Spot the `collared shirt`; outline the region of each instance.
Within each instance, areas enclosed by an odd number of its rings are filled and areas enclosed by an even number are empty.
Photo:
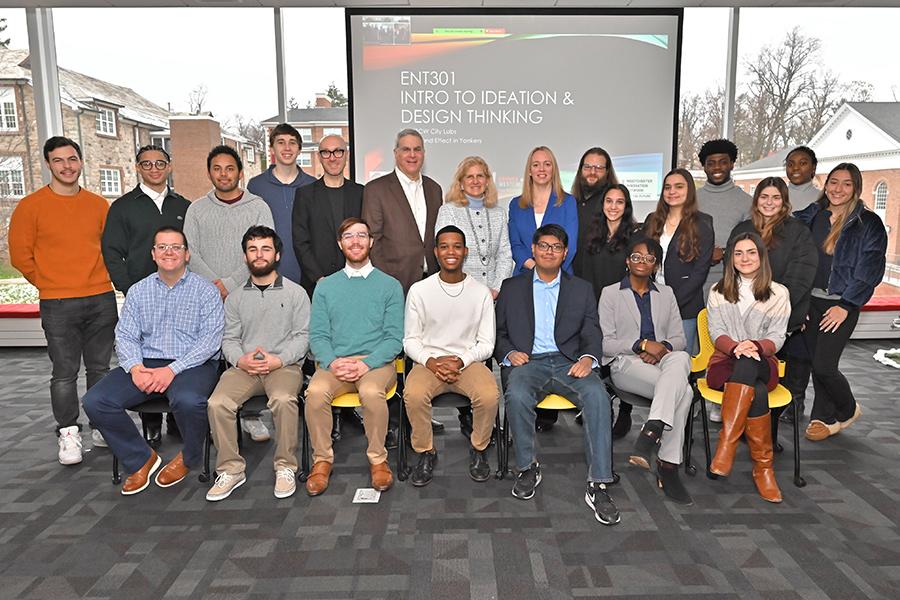
[[[424,242],[427,216],[427,206],[425,198],[422,178],[421,173],[417,180],[413,180],[408,177],[396,166],[395,171],[410,207],[416,223],[420,237]],[[427,259],[423,261],[423,272],[428,272]]]
[[[222,342],[224,326],[224,308],[217,288],[197,274],[187,271],[171,288],[155,273],[138,282],[129,289],[116,329],[116,346],[119,364],[126,372],[148,358],[175,360],[169,366],[176,375],[181,371],[201,365],[218,353]]]
[[[371,274],[374,268],[370,260],[364,266],[359,269],[355,269],[350,266],[348,262],[343,269],[348,278],[361,277],[365,279]]]
[[[631,285],[630,276],[626,275],[620,284],[620,289],[631,289],[640,315],[640,338],[635,343],[632,348],[635,353],[639,353],[642,340],[657,341],[655,335],[655,330],[652,318],[651,299],[651,292],[658,292],[658,289],[652,281],[649,282],[649,287],[647,291],[644,295],[640,295]],[[668,342],[664,341],[662,342],[671,352],[672,348]]]
[[[534,309],[535,327],[532,355],[559,351],[555,339],[555,323],[561,276],[561,271],[557,273],[556,279],[548,283],[542,280],[535,269],[533,276],[533,284],[532,288]]]
[[[153,201],[160,213],[162,213],[162,209],[163,203],[168,194],[168,185],[161,192],[157,192],[142,182],[140,186],[141,191]]]

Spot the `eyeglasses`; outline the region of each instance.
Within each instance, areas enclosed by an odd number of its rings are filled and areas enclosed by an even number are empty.
[[[559,253],[563,252],[566,248],[562,243],[556,243],[552,244],[545,242],[541,241],[536,244],[539,250],[545,252],[549,250],[555,253]]]
[[[156,244],[152,247],[158,252],[163,253],[167,251],[171,250],[176,253],[180,253],[186,250],[186,246],[183,244]]]
[[[151,170],[155,166],[159,170],[164,170],[168,166],[169,162],[165,160],[158,160],[154,161],[148,160],[143,160],[138,162],[138,164],[142,170]]]
[[[591,164],[586,163],[582,167],[582,171],[604,171],[608,170],[606,165]]]
[[[341,241],[350,241],[356,238],[361,240],[365,240],[369,238],[370,234],[368,232],[364,232],[346,232],[341,235]]]
[[[629,256],[630,262],[635,263],[645,263],[649,265],[652,265],[656,263],[656,256],[652,255],[643,255],[638,253],[634,253]]]
[[[339,148],[334,150],[322,149],[318,151],[320,156],[325,159],[331,158],[333,156],[336,158],[342,158],[345,153],[345,149]]]

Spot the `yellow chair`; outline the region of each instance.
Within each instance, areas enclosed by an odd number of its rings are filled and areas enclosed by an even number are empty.
[[[692,358],[692,373],[697,374],[705,371],[715,350],[714,342],[709,333],[707,310],[704,308],[698,315],[697,322],[699,346],[699,354]],[[794,484],[798,487],[802,487],[807,484],[800,474],[799,431],[799,417],[795,403],[792,408],[795,412],[793,428],[794,446]],[[702,399],[721,405],[724,392],[710,388],[705,377],[697,377],[695,381],[695,388]],[[791,402],[792,396],[787,388],[780,384],[774,389],[768,393],[769,409],[787,407]],[[706,453],[707,476],[713,480],[718,477],[709,470],[711,459],[710,438],[705,403],[700,401]],[[777,441],[778,418],[773,415],[772,428],[773,449],[778,453],[782,450]],[[786,366],[784,361],[778,361],[779,377],[783,377]]]
[[[301,469],[298,475],[301,481],[306,481],[310,470],[310,444],[308,428],[302,408],[300,412],[302,423],[302,448]],[[337,408],[357,408],[362,406],[358,392],[347,392],[332,399],[331,406]],[[394,362],[398,378],[386,394],[386,399],[390,400],[398,396],[398,389],[402,390],[402,382],[405,371],[404,358],[395,358]],[[400,471],[400,458],[398,452],[397,463],[397,470]]]

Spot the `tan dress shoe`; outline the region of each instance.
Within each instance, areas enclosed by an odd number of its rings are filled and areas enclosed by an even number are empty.
[[[375,465],[370,465],[371,479],[373,488],[379,491],[386,491],[392,486],[393,480],[393,475],[386,461]]]
[[[316,496],[322,494],[327,488],[329,483],[330,475],[332,468],[332,463],[324,461],[317,461],[314,465],[306,481],[306,489],[309,496]]]
[[[161,459],[155,451],[151,449],[151,455],[147,462],[137,471],[129,476],[126,480],[121,490],[121,495],[134,495],[146,489],[154,472],[161,466]]]
[[[805,433],[806,440],[815,441],[822,441],[833,435],[840,433],[841,429],[840,423],[828,424],[816,419],[811,421],[807,427]]]
[[[165,488],[173,486],[183,480],[189,472],[189,468],[185,464],[183,460],[183,456],[180,451],[176,457],[169,462],[158,474],[155,480],[158,486]]]

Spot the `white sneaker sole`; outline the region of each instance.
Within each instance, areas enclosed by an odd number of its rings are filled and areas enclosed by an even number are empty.
[[[275,498],[280,499],[284,499],[293,496],[296,491],[296,482],[294,486],[291,490],[283,491],[280,492],[275,489],[274,494]]]
[[[515,487],[513,488],[512,493],[513,497],[522,500],[529,500],[534,497],[535,491],[540,484],[542,479],[541,473],[537,473],[536,482],[534,487],[530,495],[526,496],[520,496],[516,495],[515,491]]]
[[[61,465],[69,466],[81,463],[83,461],[83,457],[80,453],[77,457],[66,457],[58,456],[58,460]]]
[[[127,496],[134,495],[141,492],[147,488],[150,484],[153,479],[153,474],[158,470],[162,463],[162,459],[157,454],[157,459],[154,464],[151,468],[148,474],[145,484],[141,487],[135,490],[129,491],[127,492],[123,489],[121,492],[122,495]]]
[[[227,492],[220,494],[215,495],[207,492],[206,500],[212,502],[217,502],[225,499],[229,497],[234,490],[243,485],[246,481],[246,476],[232,486]]]

